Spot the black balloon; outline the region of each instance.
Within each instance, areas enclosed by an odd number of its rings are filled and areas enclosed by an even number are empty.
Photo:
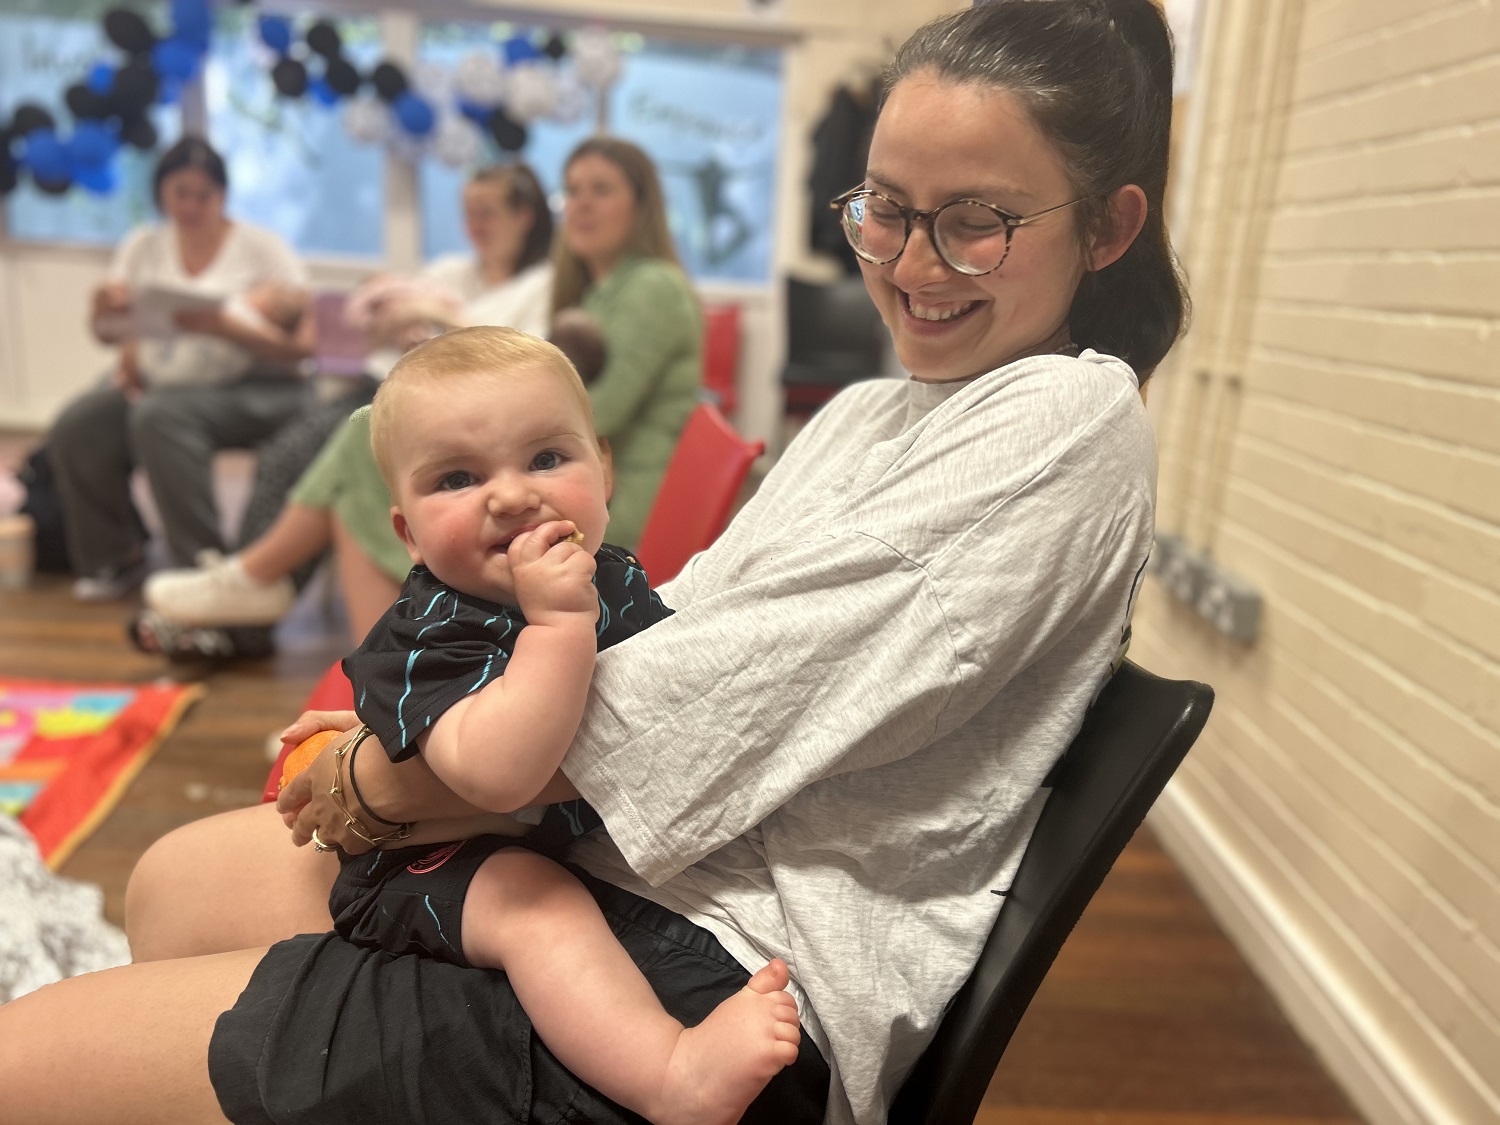
[[[552,33],[548,37],[543,47],[543,53],[549,58],[555,61],[560,60],[567,54],[567,46],[561,35],[557,33]]]
[[[329,58],[324,73],[324,80],[331,89],[340,95],[347,96],[353,95],[358,89],[362,80],[358,70],[346,60],[341,58]]]
[[[33,183],[38,190],[50,195],[61,195],[67,193],[72,187],[72,179],[65,176],[59,179],[44,179],[33,177]]]
[[[107,99],[81,82],[68,87],[65,93],[65,101],[70,111],[77,120],[100,119],[109,116],[109,104]]]
[[[153,122],[146,116],[129,117],[121,122],[121,141],[143,150],[149,150],[155,147],[158,141],[158,131]]]
[[[305,35],[306,44],[310,50],[331,60],[340,56],[342,49],[341,36],[333,24],[325,20],[319,20],[309,27]]]
[[[488,122],[489,131],[501,149],[510,152],[517,152],[524,148],[528,139],[528,132],[526,126],[510,118],[503,109],[497,108],[490,115]]]
[[[130,54],[148,53],[156,41],[156,37],[140,14],[127,8],[120,7],[109,10],[103,19],[104,32],[111,43]]]
[[[372,82],[380,98],[387,102],[393,102],[409,89],[409,82],[403,70],[398,66],[389,62],[382,62],[376,66],[372,76]]]
[[[138,60],[134,60],[116,72],[108,102],[110,110],[116,115],[123,117],[142,114],[154,102],[160,89],[160,80],[154,69]]]
[[[49,111],[36,103],[26,102],[17,106],[14,111],[9,129],[14,135],[22,135],[37,129],[55,129],[55,119]]]
[[[305,65],[301,61],[287,57],[278,61],[272,69],[272,78],[279,95],[289,98],[299,98],[307,91],[308,77]]]

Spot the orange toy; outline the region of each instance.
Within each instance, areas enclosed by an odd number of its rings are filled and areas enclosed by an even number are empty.
[[[310,764],[327,745],[343,736],[344,732],[336,730],[323,730],[311,736],[300,743],[288,754],[284,761],[279,787],[284,788],[293,778]]]

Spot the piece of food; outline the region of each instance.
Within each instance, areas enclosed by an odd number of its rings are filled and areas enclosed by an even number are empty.
[[[579,545],[583,545],[585,537],[582,531],[575,528],[575,531],[561,541]]]
[[[279,783],[279,788],[284,788],[293,778],[310,764],[325,747],[342,736],[344,732],[336,730],[324,730],[313,735],[297,745],[284,759],[282,772]]]

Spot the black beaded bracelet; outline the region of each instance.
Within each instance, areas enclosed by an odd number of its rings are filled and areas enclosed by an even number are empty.
[[[347,755],[347,775],[350,788],[356,801],[367,816],[378,823],[394,828],[410,828],[409,824],[389,820],[374,812],[368,802],[364,799],[355,779],[355,757],[358,749],[372,732],[366,727],[350,746]]]

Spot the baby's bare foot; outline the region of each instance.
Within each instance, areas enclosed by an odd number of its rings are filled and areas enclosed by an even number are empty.
[[[683,1030],[670,1058],[656,1107],[647,1115],[655,1125],[735,1125],[760,1091],[777,1072],[796,1060],[800,1031],[796,1002],[784,990],[788,982],[787,965],[777,958],[755,974],[745,988],[722,1002],[701,1024]]]

